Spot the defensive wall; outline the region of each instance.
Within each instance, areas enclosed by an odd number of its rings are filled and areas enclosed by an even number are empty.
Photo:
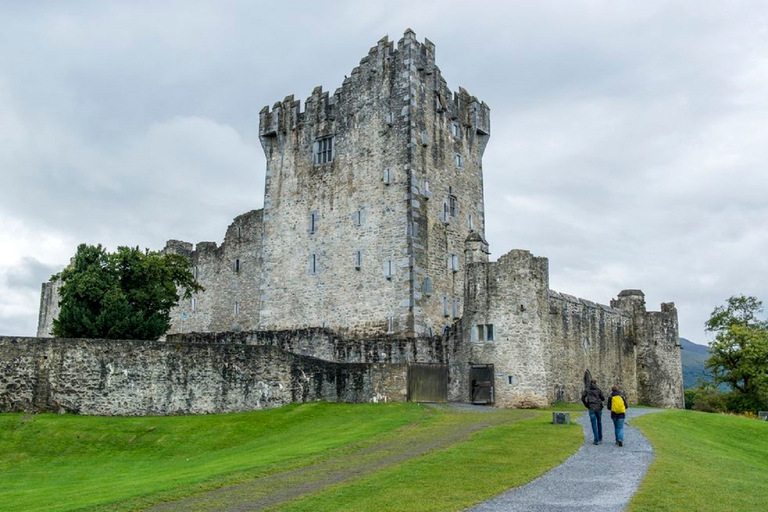
[[[642,291],[625,289],[608,306],[550,290],[548,260],[517,249],[490,263],[485,231],[482,158],[490,136],[490,108],[462,88],[452,92],[435,63],[435,45],[407,30],[397,44],[384,38],[373,47],[332,95],[317,86],[303,105],[291,95],[260,112],[259,137],[267,159],[264,208],[239,215],[228,228],[223,243],[169,241],[164,250],[187,256],[204,291],[181,301],[171,314],[171,327],[164,342],[120,342],[28,339],[29,343],[5,341],[0,388],[5,404],[57,404],[67,410],[120,414],[163,413],[239,410],[312,399],[373,401],[406,399],[407,391],[379,383],[400,382],[409,363],[447,364],[448,400],[472,401],[477,380],[473,369],[492,369],[489,400],[501,406],[528,407],[579,399],[585,375],[595,376],[603,387],[620,384],[632,402],[671,408],[684,406],[676,309],[672,303],[662,303],[660,312],[647,312]],[[51,336],[52,321],[58,314],[58,281],[43,284],[38,337]],[[177,377],[179,373],[210,381],[197,383]],[[124,398],[132,388],[139,390],[138,402]],[[106,370],[109,380],[108,398],[102,401]],[[82,374],[68,374],[67,364]],[[267,389],[257,400],[255,389]]]
[[[549,290],[548,260],[522,250],[513,250],[495,262],[478,262],[468,265],[467,274],[465,315],[462,320],[463,338],[469,346],[471,362],[492,362],[494,366],[495,402],[501,406],[545,406],[556,401],[577,402],[584,387],[584,375],[588,373],[607,391],[615,383],[625,391],[630,402],[663,407],[683,407],[683,389],[676,309],[672,303],[663,303],[659,312],[646,311],[644,296],[641,290],[624,290],[608,306]],[[493,332],[492,339],[488,339],[489,325]]]
[[[47,338],[21,338],[1,337],[0,342],[0,412],[60,412],[101,415],[154,415],[224,413],[263,409],[293,403],[319,400],[353,402],[403,401],[407,398],[406,379],[408,365],[387,363],[337,363],[287,352],[274,345],[252,345],[232,343],[189,343],[122,340],[98,340]]]

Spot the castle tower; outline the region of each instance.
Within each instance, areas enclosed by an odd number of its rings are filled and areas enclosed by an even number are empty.
[[[611,301],[611,306],[623,310],[632,316],[635,342],[636,346],[637,386],[638,402],[659,407],[684,408],[684,394],[682,377],[681,348],[679,340],[678,317],[674,303],[662,303],[660,312],[647,311],[644,293],[640,290],[623,290],[615,300]]]
[[[484,239],[482,156],[490,135],[488,107],[462,89],[453,94],[435,64],[435,47],[427,40],[420,44],[410,29],[396,45],[383,37],[331,96],[317,86],[303,106],[291,96],[260,112],[260,138],[267,159],[263,227],[263,242],[259,329],[282,329],[300,326],[322,326],[355,335],[426,336],[439,333],[462,314],[466,238],[474,232]]]

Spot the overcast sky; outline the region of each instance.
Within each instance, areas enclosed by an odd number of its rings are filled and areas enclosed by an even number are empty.
[[[462,86],[490,106],[492,135],[485,155],[486,235],[494,259],[514,248],[549,258],[551,289],[607,304],[623,289],[643,289],[649,310],[659,310],[660,302],[676,302],[682,336],[702,344],[712,339],[702,328],[712,309],[733,294],[753,295],[768,302],[768,2],[761,1],[436,1],[336,2],[180,1],[0,1],[0,335],[35,335],[41,283],[60,270],[82,242],[161,249],[167,239],[220,242],[233,217],[262,206],[265,162],[257,134],[259,109],[292,94],[303,101],[317,84],[332,92],[384,34],[397,41],[408,27],[435,43],[437,63],[452,90]]]

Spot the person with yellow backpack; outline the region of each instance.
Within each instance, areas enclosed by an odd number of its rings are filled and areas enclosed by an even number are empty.
[[[606,406],[611,412],[611,418],[614,424],[616,446],[623,447],[623,429],[627,404],[626,397],[621,393],[616,385],[613,385],[611,394],[608,399]]]

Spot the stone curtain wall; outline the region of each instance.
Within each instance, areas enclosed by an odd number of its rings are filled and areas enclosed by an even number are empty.
[[[546,405],[556,401],[578,402],[580,398],[585,370],[589,371],[606,393],[614,383],[625,391],[630,402],[662,407],[683,407],[682,370],[678,340],[677,313],[673,304],[662,304],[661,312],[647,312],[643,293],[638,290],[624,290],[607,306],[548,290],[548,260],[531,255],[528,251],[514,250],[492,263],[474,263],[468,266],[465,293],[467,303],[462,324],[462,337],[469,350],[469,361],[476,364],[493,364],[496,405],[522,407]],[[483,340],[478,326],[493,325],[494,340]]]
[[[607,396],[611,386],[615,384],[620,386],[631,403],[638,403],[635,349],[632,327],[632,317],[624,312],[610,307],[550,290],[549,309],[549,326],[553,346],[552,357],[551,388],[553,401],[579,402],[583,388],[583,377],[586,369],[598,380],[598,384]]]
[[[340,364],[289,353],[272,346],[258,345],[177,343],[121,340],[116,341],[49,338],[5,338],[0,338],[0,412],[69,412],[100,415],[150,415],[235,412],[268,408],[295,402],[318,400],[363,402],[374,401],[404,401],[407,395],[406,384],[407,366],[403,364]]]

